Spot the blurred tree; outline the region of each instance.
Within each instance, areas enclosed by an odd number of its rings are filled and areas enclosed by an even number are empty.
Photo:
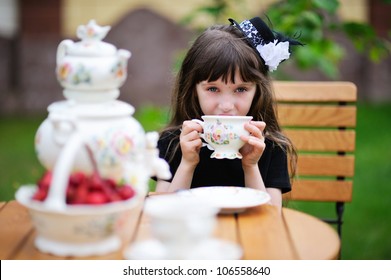
[[[340,4],[338,0],[286,0],[276,2],[267,7],[262,18],[270,21],[271,28],[292,37],[299,36],[301,42],[305,43],[305,48],[295,48],[295,55],[292,60],[299,69],[307,70],[312,68],[317,68],[330,78],[337,78],[339,74],[338,69],[338,65],[345,54],[345,50],[342,45],[335,40],[335,34],[340,33],[344,34],[351,40],[357,51],[364,54],[374,62],[378,62],[391,55],[391,45],[390,41],[391,33],[389,33],[388,39],[378,37],[373,27],[365,23],[346,21],[339,19],[336,14]],[[212,4],[208,6],[203,6],[195,10],[183,19],[182,23],[188,25],[196,21],[197,18],[201,16],[211,18],[213,22],[217,23],[226,22],[228,17],[237,18],[237,12],[233,9],[235,0],[212,0]],[[202,29],[206,27],[198,23],[197,28]],[[391,5],[391,0],[382,0],[387,4]]]

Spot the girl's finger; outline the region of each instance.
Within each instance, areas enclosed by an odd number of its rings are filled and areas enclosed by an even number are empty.
[[[247,124],[245,124],[245,128],[250,132],[250,135],[260,138],[263,138],[263,131],[265,127],[265,123],[263,122],[251,122]]]
[[[192,131],[202,132],[202,128],[201,125],[193,121],[184,121],[182,125],[182,132],[186,133],[186,134]]]

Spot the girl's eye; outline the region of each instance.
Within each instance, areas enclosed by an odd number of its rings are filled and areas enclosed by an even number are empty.
[[[211,92],[217,92],[218,91],[217,87],[209,87],[207,90]]]
[[[247,88],[243,87],[240,87],[236,89],[237,92],[242,93],[247,91]]]

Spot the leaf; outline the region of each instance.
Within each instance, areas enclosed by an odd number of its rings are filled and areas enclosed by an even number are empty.
[[[324,73],[329,77],[334,79],[338,77],[339,73],[339,71],[336,65],[330,61],[326,59],[324,59],[320,61],[319,66],[320,70]]]
[[[339,1],[335,0],[314,0],[312,1],[314,5],[314,6],[319,8],[322,9],[323,9],[332,14],[335,14],[339,6]]]
[[[322,20],[320,16],[316,13],[312,11],[304,11],[302,14],[302,20],[307,24],[305,25],[309,25],[314,28],[321,28],[322,26]]]

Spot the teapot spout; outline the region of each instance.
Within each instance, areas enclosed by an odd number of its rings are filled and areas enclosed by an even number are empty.
[[[131,52],[127,50],[121,49],[120,48],[117,52],[117,56],[121,62],[121,63],[125,63],[126,64],[128,60],[131,56]]]
[[[159,157],[159,151],[157,147],[157,143],[158,141],[159,135],[157,132],[153,131],[154,132],[150,132],[146,133],[146,145],[149,157],[148,156],[148,161],[150,165],[152,168],[152,176],[155,176],[160,179],[167,180],[171,178],[172,176],[168,163],[163,159]]]
[[[160,179],[166,180],[171,179],[172,175],[168,164],[164,159],[160,158],[155,158],[154,162],[153,163],[154,170],[157,178]]]

